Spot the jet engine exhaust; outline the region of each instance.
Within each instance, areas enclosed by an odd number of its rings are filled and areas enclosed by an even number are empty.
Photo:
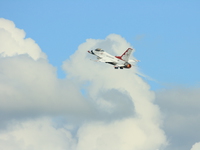
[[[132,65],[128,63],[126,64],[125,64],[124,68],[131,68],[132,66]]]

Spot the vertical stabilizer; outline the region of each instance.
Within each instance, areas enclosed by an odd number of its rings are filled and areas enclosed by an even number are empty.
[[[128,48],[121,56],[114,56],[117,58],[125,61],[128,62],[130,56],[133,50],[132,48]]]

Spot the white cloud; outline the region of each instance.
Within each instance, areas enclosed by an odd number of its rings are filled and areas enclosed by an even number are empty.
[[[39,47],[35,42],[31,43],[26,43],[24,38],[25,34],[22,30],[15,28],[14,22],[3,19],[0,19],[1,23],[0,24],[3,29],[9,35],[7,40],[2,38],[2,42],[9,42],[4,45],[0,45],[0,50],[5,53],[4,57],[0,57],[0,112],[5,115],[0,116],[1,120],[7,120],[11,118],[22,117],[38,116],[45,115],[52,115],[56,114],[61,115],[76,114],[83,115],[89,113],[87,112],[92,110],[81,94],[76,86],[69,80],[61,80],[57,78],[56,70],[46,59],[42,59],[45,54],[41,51]],[[20,50],[24,48],[23,47],[27,47],[22,54]],[[4,36],[1,33],[0,36]],[[31,52],[28,50],[32,49]],[[11,50],[12,52],[8,51]]]
[[[110,123],[100,122],[89,123],[85,125],[84,125],[79,129],[78,134],[79,141],[77,146],[77,150],[85,149],[90,150],[94,150],[92,149],[99,150],[103,149],[106,150],[119,150],[123,149],[130,150],[134,150],[138,149],[143,150],[149,149],[147,150],[154,150],[162,145],[165,140],[165,139],[161,130],[155,126],[148,124],[150,125],[143,125],[146,124],[139,119],[129,118],[128,119],[118,120]]]
[[[200,141],[199,143],[195,143],[192,147],[191,150],[199,150],[200,148]]]
[[[12,56],[22,54],[27,54],[35,60],[41,58],[46,58],[46,55],[41,51],[40,47],[36,44],[34,40],[30,38],[25,38],[25,32],[21,29],[16,28],[14,23],[12,21],[4,19],[5,18],[0,18],[0,52],[1,56]]]
[[[16,125],[12,126],[8,126],[8,131],[0,133],[0,149],[5,150],[56,150],[64,150],[68,149],[69,150],[73,150],[75,147],[76,140],[72,138],[71,132],[66,129],[62,128],[54,128],[51,121],[47,118],[41,118],[43,119],[32,120],[26,121],[22,123],[16,122],[12,122]]]
[[[113,67],[106,64],[96,63],[90,61],[89,57],[86,51],[96,47],[100,47],[107,50],[111,53],[119,55],[123,53],[128,47],[131,47],[131,45],[125,41],[122,37],[118,35],[113,34],[108,36],[105,40],[97,40],[89,39],[79,47],[75,54],[71,56],[70,60],[68,60],[64,63],[63,67],[66,71],[69,77],[73,77],[80,82],[89,82],[88,89],[88,94],[93,100],[98,102],[102,100],[103,95],[102,91],[106,91],[114,89],[130,97],[130,99],[134,105],[133,110],[134,108],[135,115],[129,118],[115,121],[108,123],[101,122],[96,123],[96,122],[87,124],[81,127],[78,133],[79,137],[78,149],[121,149],[125,146],[125,149],[146,149],[153,150],[159,148],[166,143],[164,132],[159,128],[162,123],[159,108],[153,103],[154,97],[154,93],[149,90],[149,85],[142,80],[137,74],[137,67],[133,67],[132,69],[128,70],[115,70]],[[109,106],[105,105],[106,109]]]
[[[64,62],[63,67],[67,74],[66,79],[58,79],[56,75],[56,69],[51,65],[48,62],[45,58],[38,45],[31,39],[32,42],[26,42],[24,31],[17,29],[11,21],[1,19],[1,27],[0,31],[5,37],[4,42],[9,44],[4,44],[0,49],[3,57],[0,57],[0,106],[1,120],[1,127],[6,122],[1,128],[0,137],[0,141],[3,149],[63,149],[90,150],[107,149],[111,150],[122,149],[128,149],[152,150],[159,149],[167,144],[164,132],[161,128],[162,124],[162,119],[159,108],[154,102],[155,97],[148,84],[143,81],[137,74],[138,72],[137,67],[134,67],[129,70],[115,70],[111,65],[100,63],[96,63],[89,60],[90,56],[87,51],[96,47],[100,47],[113,54],[120,55],[131,45],[123,38],[119,35],[111,34],[103,40],[88,39],[85,43],[81,44],[76,52],[69,59]],[[49,116],[49,120],[42,119],[41,116]],[[85,90],[85,95],[81,95],[81,90]],[[51,124],[50,120],[54,120],[54,125]]]
[[[23,56],[16,56],[14,57],[0,58],[0,71],[1,69],[0,78],[0,100],[1,104],[0,107],[0,111],[6,113],[10,114],[12,113],[16,115],[16,113],[23,116],[29,114],[36,115],[43,114],[52,114],[56,113],[60,114],[64,114],[68,112],[75,113],[81,112],[84,110],[88,109],[87,103],[84,102],[84,99],[76,87],[72,82],[65,80],[61,80],[57,79],[56,74],[56,69],[52,66],[45,60],[41,60],[35,61],[29,57]]]

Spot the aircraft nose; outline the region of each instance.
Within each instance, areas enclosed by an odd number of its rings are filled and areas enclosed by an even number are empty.
[[[87,52],[90,53],[94,55],[94,54],[93,50]]]

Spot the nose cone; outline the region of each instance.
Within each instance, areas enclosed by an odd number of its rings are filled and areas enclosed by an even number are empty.
[[[89,51],[87,52],[94,55],[95,55],[93,51],[93,50]]]

